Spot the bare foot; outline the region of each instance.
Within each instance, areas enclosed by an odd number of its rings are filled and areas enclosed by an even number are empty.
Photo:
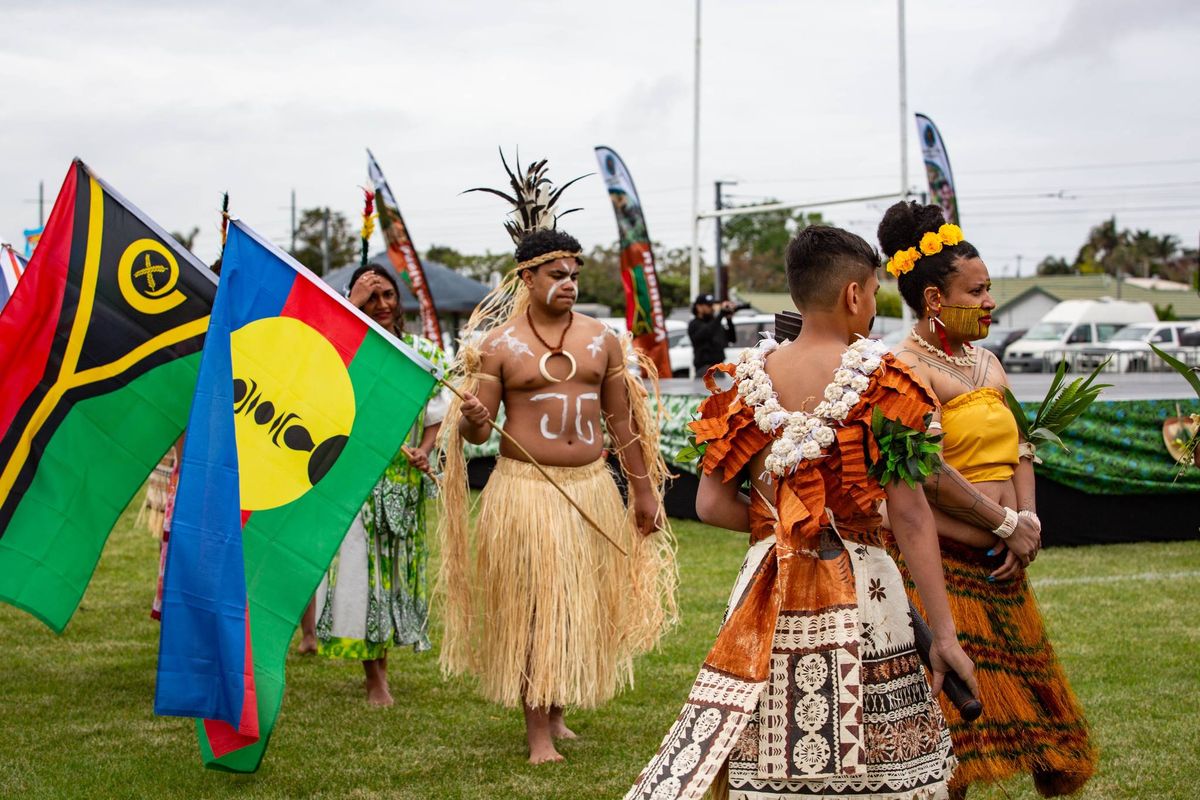
[[[533,765],[562,762],[565,760],[563,755],[556,751],[552,742],[547,741],[544,745],[536,748],[531,744],[530,749],[530,756],[527,762]]]
[[[549,728],[551,736],[556,739],[577,739],[578,735],[569,728],[565,723],[563,709],[559,707],[552,707],[549,716]]]
[[[386,684],[381,686],[374,686],[368,685],[367,692],[368,704],[379,707],[390,707],[394,705],[394,700]]]
[[[546,763],[560,762],[565,759],[555,748],[551,732],[549,711],[543,708],[534,708],[527,705],[524,708],[529,755],[529,763],[534,765]]]
[[[390,693],[386,675],[384,671],[380,659],[363,662],[366,681],[367,697],[369,704],[380,707],[390,707],[395,703]]]
[[[298,650],[300,655],[315,655],[318,651],[318,642],[314,635],[305,633],[302,637]]]

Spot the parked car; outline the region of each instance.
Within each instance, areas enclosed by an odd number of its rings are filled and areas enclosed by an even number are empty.
[[[1188,322],[1132,323],[1119,331],[1103,347],[1086,349],[1081,354],[1078,361],[1081,368],[1093,368],[1107,358],[1112,358],[1108,369],[1121,372],[1147,371],[1155,357],[1151,349],[1151,344],[1166,352],[1178,351],[1184,344],[1184,338],[1192,324]]]
[[[992,325],[989,329],[988,336],[974,344],[990,351],[1003,362],[1003,358],[1005,351],[1010,344],[1026,334],[1027,328],[1015,329]]]
[[[1027,371],[1050,371],[1058,360],[1074,356],[1083,350],[1108,341],[1122,328],[1132,323],[1153,322],[1158,318],[1151,303],[1103,299],[1099,300],[1066,300],[1055,306],[1023,336],[1010,344],[1004,354],[1002,361],[1008,372]]]
[[[745,348],[753,346],[761,340],[763,332],[771,332],[774,328],[774,315],[749,312],[740,312],[733,317],[736,340],[725,348],[725,361],[734,361]],[[683,331],[672,331],[669,324],[675,320],[668,320],[668,335],[670,359],[674,377],[688,377],[693,363],[693,349],[686,330],[687,324],[679,321]]]

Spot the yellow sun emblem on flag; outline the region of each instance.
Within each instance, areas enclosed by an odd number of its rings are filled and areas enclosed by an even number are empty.
[[[355,399],[352,381],[338,352],[324,336],[304,322],[290,317],[269,317],[253,321],[231,334],[231,349],[234,384],[234,423],[242,510],[252,511],[279,507],[298,499],[328,473],[348,440],[355,417]]]

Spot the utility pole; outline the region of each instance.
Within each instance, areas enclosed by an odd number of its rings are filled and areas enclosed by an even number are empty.
[[[329,236],[330,218],[330,208],[326,207],[323,214],[322,223],[322,270],[321,275],[329,274],[330,266],[330,240]]]
[[[290,252],[295,254],[296,248],[296,236],[297,232],[296,215],[296,192],[292,188],[291,193],[291,243]]]
[[[699,292],[699,140],[700,124],[700,75],[701,25],[701,0],[696,0],[695,9],[694,78],[693,113],[692,182],[692,235],[690,259],[690,296],[695,297]]]
[[[39,228],[44,228],[44,181],[39,181],[38,201],[39,219]]]
[[[1021,265],[1023,257],[1021,254],[1016,254],[1016,277],[1019,278],[1021,277]]]
[[[723,261],[723,226],[722,217],[718,215],[715,219],[715,227],[716,233],[714,267],[714,294],[718,301],[724,301],[728,299],[728,283],[727,276]],[[719,181],[714,181],[715,191],[715,211],[724,209],[722,191],[722,187],[736,185],[736,181]]]
[[[899,90],[900,100],[899,107],[900,129],[901,191],[901,200],[906,200],[909,196],[908,155],[908,132],[911,122],[908,118],[906,72],[906,43],[905,0],[898,0],[898,18]]]

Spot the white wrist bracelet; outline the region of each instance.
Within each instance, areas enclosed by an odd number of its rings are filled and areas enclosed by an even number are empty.
[[[1018,513],[1012,509],[1005,507],[1005,519],[992,533],[1004,540],[1010,537],[1016,529],[1019,519]]]
[[[1025,509],[1018,512],[1018,516],[1020,517],[1029,519],[1040,528],[1041,526],[1040,519],[1036,513],[1036,512],[1031,509]]]

